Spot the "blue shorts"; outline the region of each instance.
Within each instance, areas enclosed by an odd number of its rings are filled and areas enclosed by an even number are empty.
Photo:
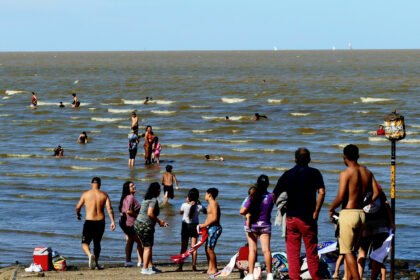
[[[222,232],[222,227],[219,225],[213,225],[208,227],[208,238],[206,243],[206,247],[211,248],[209,249],[214,249],[216,245],[217,241],[220,236]]]

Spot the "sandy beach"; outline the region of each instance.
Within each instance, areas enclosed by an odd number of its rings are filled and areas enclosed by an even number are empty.
[[[106,265],[104,270],[89,270],[85,264],[75,266],[70,266],[68,271],[59,272],[57,271],[50,271],[39,273],[26,273],[23,265],[18,265],[0,268],[0,280],[24,279],[31,278],[45,277],[49,279],[103,279],[107,280],[130,279],[148,279],[152,280],[159,279],[170,279],[174,280],[193,279],[209,279],[206,274],[201,273],[206,267],[205,263],[198,266],[199,272],[193,272],[188,264],[184,265],[184,272],[175,272],[176,266],[172,264],[167,264],[157,265],[163,272],[155,275],[147,276],[140,274],[140,269],[136,267],[126,268],[114,264]],[[396,274],[395,279],[420,279],[420,262],[416,260],[397,260],[395,264],[396,268]],[[218,279],[241,279],[238,270],[236,269],[227,277],[221,277]],[[222,269],[225,264],[221,264],[218,269]],[[369,277],[366,273],[364,277]],[[388,273],[387,280],[389,275]]]

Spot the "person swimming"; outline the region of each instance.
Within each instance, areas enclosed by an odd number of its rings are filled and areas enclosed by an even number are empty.
[[[88,137],[86,132],[84,130],[79,136],[78,140],[76,141],[80,144],[86,144],[88,141]]]
[[[62,145],[58,145],[54,150],[54,152],[53,156],[58,157],[63,157],[64,155],[64,149],[60,146]]]
[[[60,101],[59,108],[64,108],[65,106],[62,101]]]
[[[38,100],[35,92],[32,92],[32,96],[31,103],[32,106],[36,107],[37,105]]]
[[[80,102],[76,94],[77,93],[72,93],[73,98],[72,107],[76,108],[80,106]]]
[[[213,157],[212,157],[209,155],[205,155],[205,160],[208,161],[224,161],[224,158],[222,157],[217,157],[219,156]]]
[[[152,100],[151,96],[150,98],[147,96],[144,101],[144,103],[146,106],[149,102],[150,101]]]
[[[260,115],[259,113],[255,113],[254,118],[254,120],[258,121],[259,120],[264,119],[268,119],[266,115]]]

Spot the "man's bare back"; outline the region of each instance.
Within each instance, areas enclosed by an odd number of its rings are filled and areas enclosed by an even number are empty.
[[[176,176],[172,173],[168,172],[165,172],[162,177],[162,184],[165,186],[173,186],[174,182],[175,183],[177,184],[176,180]]]
[[[371,172],[364,166],[357,164],[353,166],[350,166],[345,170],[340,173],[340,189],[343,188],[347,194],[343,199],[343,209],[362,209],[363,207],[362,203],[365,196],[366,196],[367,192],[372,191],[372,181],[373,176]]]
[[[104,207],[107,202],[109,203],[109,199],[108,195],[104,192],[100,190],[90,190],[83,193],[81,198],[84,202],[86,214],[86,220],[105,220]]]

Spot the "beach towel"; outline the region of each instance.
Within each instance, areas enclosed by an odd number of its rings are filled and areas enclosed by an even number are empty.
[[[390,234],[388,237],[383,243],[381,247],[371,252],[370,257],[371,259],[376,261],[380,263],[383,263],[389,252],[391,248],[392,241],[394,234],[390,233]]]
[[[282,237],[285,237],[286,231],[286,217],[287,197],[287,192],[282,192],[276,201],[277,212],[274,225],[275,224],[277,226],[282,226]]]
[[[233,256],[232,256],[229,262],[222,270],[215,273],[209,276],[209,278],[213,279],[217,277],[225,277],[231,274],[235,266],[236,260],[239,254],[240,253],[237,253]]]
[[[201,236],[201,238],[197,244],[196,244],[186,251],[184,253],[173,256],[171,256],[171,260],[176,263],[179,264],[183,263],[185,259],[191,255],[194,252],[205,243],[208,237],[208,233],[207,228],[200,228],[199,233]]]

